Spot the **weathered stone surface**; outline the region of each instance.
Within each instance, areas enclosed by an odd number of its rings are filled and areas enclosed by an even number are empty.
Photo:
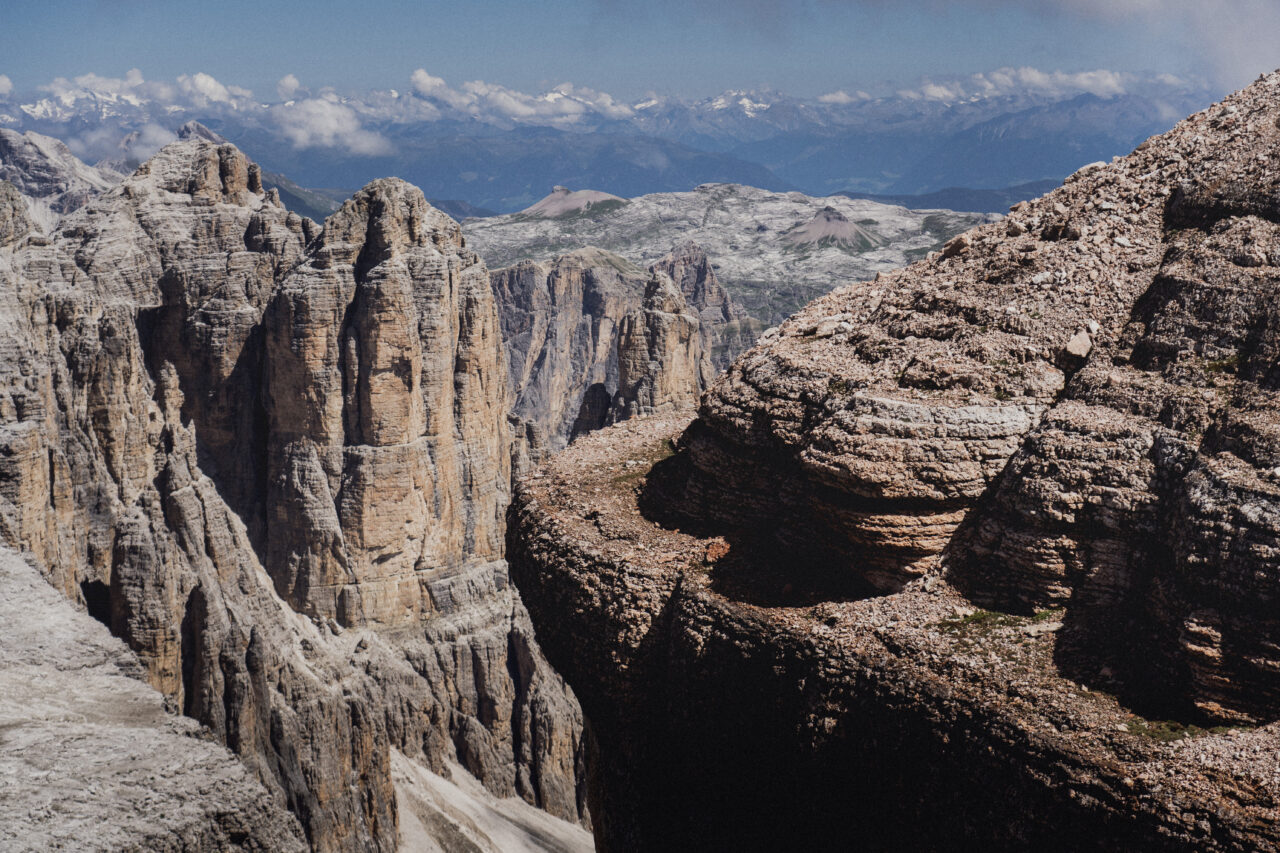
[[[774,192],[742,185],[709,183],[685,192],[655,193],[628,199],[625,204],[609,200],[559,216],[532,216],[522,213],[471,219],[463,225],[471,246],[495,269],[525,260],[542,261],[590,245],[619,255],[642,267],[691,241],[703,248],[716,264],[717,277],[738,304],[764,327],[778,323],[810,301],[843,284],[861,280],[921,258],[958,233],[996,216],[940,210],[921,211],[842,196],[814,197],[795,192]],[[590,193],[570,195],[588,201]]]
[[[618,256],[596,249],[583,249],[544,263],[523,262],[491,274],[507,354],[513,398],[511,418],[515,434],[513,453],[516,476],[547,455],[561,449],[573,438],[642,410],[692,405],[711,380],[711,368],[705,354],[714,340],[661,268],[674,270],[705,305],[708,317],[738,317],[738,311],[718,288],[704,256],[691,246],[686,253],[656,264],[648,274]],[[667,283],[649,293],[655,275]],[[725,328],[727,320],[712,321],[715,328]]]
[[[509,477],[505,416],[507,389],[497,317],[484,264],[462,246],[457,224],[427,204],[420,191],[400,181],[388,180],[370,184],[330,218],[305,259],[280,285],[265,319],[267,450],[267,566],[282,596],[298,611],[347,625],[415,622],[434,608],[423,588],[433,574],[461,569],[467,561],[491,562],[501,557],[502,521]]]
[[[491,273],[494,296],[497,302],[513,392],[511,412],[517,424],[517,474],[533,460],[563,448],[574,435],[604,425],[618,380],[617,351],[618,327],[624,317],[641,303],[646,279],[643,271],[618,257],[599,250],[584,249],[545,263],[525,262]]]
[[[610,416],[613,421],[690,407],[713,378],[711,365],[702,346],[703,339],[700,321],[690,310],[681,292],[667,275],[655,272],[647,283],[642,305],[624,318],[619,328],[618,345],[618,384]]]
[[[30,131],[21,134],[11,130],[0,128],[0,179],[14,184],[25,199],[33,222],[39,230],[48,233],[55,227],[59,217],[81,207],[98,194],[108,189],[118,181],[118,175],[84,164],[75,157],[62,141]]]
[[[650,271],[664,274],[671,278],[684,295],[689,306],[697,312],[703,338],[703,348],[717,372],[725,370],[736,357],[750,347],[763,330],[763,323],[749,316],[745,309],[730,297],[720,282],[713,266],[705,251],[691,240],[677,245],[669,254],[650,264]]]
[[[1161,732],[1161,724],[1145,720],[1108,693],[1091,691],[1059,672],[1053,660],[1065,629],[1060,610],[1034,618],[978,611],[941,579],[894,594],[849,601],[811,584],[793,555],[761,552],[747,531],[720,540],[656,525],[637,509],[636,487],[682,463],[667,444],[685,429],[687,414],[630,420],[579,440],[518,487],[512,506],[509,560],[549,657],[578,693],[593,736],[591,803],[598,850],[848,850],[852,839],[866,850],[1265,850],[1280,842],[1280,723],[1252,730]]]
[[[0,533],[43,568],[51,583],[76,602],[98,595],[98,616],[136,652],[152,685],[236,752],[273,797],[296,815],[313,850],[393,850],[398,832],[389,757],[393,747],[438,772],[455,760],[500,796],[517,796],[570,820],[586,819],[581,793],[581,725],[576,703],[542,658],[501,557],[508,452],[503,413],[506,385],[486,271],[463,247],[456,227],[401,182],[375,182],[321,232],[263,192],[257,168],[233,147],[194,138],[167,147],[122,184],[69,215],[51,236],[28,235],[0,250]],[[327,535],[328,552],[311,550]]]
[[[593,782],[599,837],[613,849],[639,849],[673,843],[667,832],[730,833],[749,849],[779,825],[804,835],[858,804],[855,821],[893,845],[966,850],[977,845],[1063,849],[1270,849],[1280,822],[1273,763],[1280,749],[1280,625],[1273,615],[1280,562],[1280,278],[1279,274],[1280,74],[1270,75],[1116,162],[1084,168],[1048,197],[1014,207],[1009,222],[975,229],[930,260],[824,296],[761,340],[709,390],[671,459],[654,464],[677,423],[635,424],[580,443],[524,484],[514,505],[509,556],[550,654],[580,695],[605,767],[640,768],[633,777],[604,773]],[[799,731],[799,741],[750,763],[734,757]],[[866,768],[866,784],[837,775],[835,766]],[[1258,728],[1212,733],[1187,726],[1216,723]],[[787,804],[772,824],[760,817],[774,800]],[[744,707],[745,695],[769,697],[768,708]],[[836,848],[844,839],[817,835],[812,846]],[[702,808],[718,786],[724,811]],[[655,795],[658,777],[685,780]]]
[[[6,547],[0,546],[0,745],[0,847],[8,851],[44,851],[50,849],[192,851],[218,850],[305,851],[300,825],[229,751],[206,740],[196,722],[166,712],[162,695],[141,683],[137,660],[120,641],[49,586],[37,571]]]

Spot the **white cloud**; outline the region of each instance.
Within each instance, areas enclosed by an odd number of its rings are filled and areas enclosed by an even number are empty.
[[[321,97],[307,99],[273,107],[271,113],[278,123],[280,131],[298,149],[314,147],[342,148],[353,154],[369,156],[384,155],[393,152],[390,143],[378,133],[364,129],[355,110],[335,99]]]
[[[820,103],[839,105],[845,105],[853,103],[860,100],[866,100],[871,97],[865,92],[859,90],[854,94],[850,94],[843,90],[839,90],[821,95],[817,99]]]
[[[182,75],[177,78],[179,89],[190,98],[192,102],[198,106],[204,106],[210,103],[230,103],[232,99],[232,94],[230,90],[210,75],[203,72],[198,72],[193,75]]]
[[[119,158],[143,162],[162,147],[177,138],[173,132],[155,123],[149,122],[122,138],[120,129],[110,124],[100,126],[64,140],[73,153],[82,160],[91,163],[108,158]]]
[[[146,81],[139,69],[133,68],[122,78],[105,77],[94,73],[85,74],[69,80],[63,77],[56,78],[49,84],[40,88],[53,96],[56,101],[69,105],[79,98],[95,97],[137,102],[144,100],[154,100],[167,103],[175,98],[175,89],[169,84]]]
[[[458,89],[449,86],[446,81],[420,68],[413,72],[411,79],[414,90],[418,95],[478,117],[492,116],[509,121],[560,124],[571,124],[590,113],[613,119],[624,119],[634,115],[631,107],[616,100],[607,93],[566,83],[540,95],[533,95],[481,80],[467,81]]]
[[[300,81],[294,74],[290,73],[281,78],[277,83],[276,90],[280,98],[285,101],[292,99],[301,87]]]
[[[5,97],[12,93],[13,89],[13,85],[11,79],[6,75],[0,74],[0,97]]]
[[[1032,67],[1006,68],[943,81],[924,80],[918,87],[898,91],[899,96],[910,99],[954,102],[976,98],[1009,96],[1022,94],[1052,98],[1064,98],[1086,93],[1103,98],[1111,98],[1129,93],[1136,87],[1154,84],[1168,88],[1187,86],[1185,82],[1169,74],[1149,79],[1132,74],[1102,69],[1080,72],[1044,71]]]

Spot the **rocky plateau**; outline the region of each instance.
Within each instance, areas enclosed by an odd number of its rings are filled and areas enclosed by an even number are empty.
[[[726,292],[763,328],[778,323],[813,299],[843,285],[900,267],[938,248],[951,237],[994,216],[942,210],[922,211],[841,196],[817,198],[797,192],[781,193],[735,184],[704,184],[691,191],[658,193],[623,200],[584,190],[567,195],[554,193],[520,213],[464,221],[463,227],[471,246],[495,269],[525,260],[544,261],[587,246],[606,250],[644,267],[684,244],[693,241],[707,253]],[[570,203],[575,195],[583,197],[579,205]]]
[[[520,482],[510,510],[507,557],[549,658],[578,694],[595,747],[588,791],[599,850],[801,849],[1274,850],[1280,840],[1280,625],[1274,615],[1280,540],[1280,73],[1270,75],[1112,162],[1085,167],[1048,195],[954,238],[920,263],[832,291],[766,334],[709,388],[697,410],[625,422],[583,438]]]

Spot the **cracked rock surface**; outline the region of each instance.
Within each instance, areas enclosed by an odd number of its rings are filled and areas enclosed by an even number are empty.
[[[440,773],[452,761],[500,797],[517,796],[567,821],[587,821],[581,790],[581,718],[575,699],[543,659],[501,554],[510,457],[505,418],[507,387],[496,313],[484,264],[464,247],[459,228],[402,181],[374,181],[321,227],[286,211],[241,151],[197,134],[164,148],[130,177],[39,234],[7,192],[0,195],[0,539],[25,554],[68,599],[92,610],[136,654],[147,682],[236,753],[276,803],[292,811],[314,850],[392,850],[399,838],[391,750]]]

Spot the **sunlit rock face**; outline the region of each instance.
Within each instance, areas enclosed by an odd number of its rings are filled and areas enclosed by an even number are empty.
[[[629,420],[576,442],[516,488],[507,554],[550,657],[575,689],[604,758],[591,789],[600,840],[609,849],[656,849],[695,837],[706,847],[847,849],[852,826],[867,849],[1266,849],[1276,846],[1280,701],[1280,371],[1280,74],[1270,75],[1109,164],[1092,164],[1046,197],[1016,206],[1007,219],[958,235],[924,262],[831,292],[766,334],[704,393],[697,413]]]
[[[500,796],[518,796],[572,822],[583,820],[580,716],[575,700],[543,660],[502,558],[503,515],[509,483],[508,392],[495,308],[483,263],[465,249],[456,225],[401,181],[374,182],[321,227],[286,211],[262,186],[259,171],[235,147],[195,136],[166,147],[128,179],[64,217],[51,235],[36,234],[8,191],[0,195],[0,536],[40,566],[52,584],[75,602],[94,598],[98,615],[138,655],[150,684],[239,755],[276,802],[291,809],[316,850],[392,850],[399,829],[390,764],[393,749],[437,772],[456,763]]]

